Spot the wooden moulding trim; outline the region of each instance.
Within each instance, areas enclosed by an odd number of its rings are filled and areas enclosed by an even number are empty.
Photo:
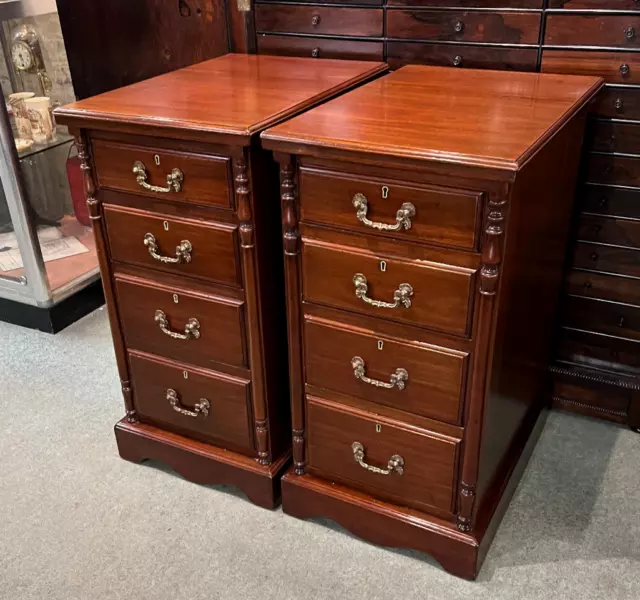
[[[596,372],[592,372],[552,365],[549,369],[551,373],[559,375],[587,380],[598,383],[636,391],[640,391],[640,381],[635,381],[630,379],[616,378],[604,375]]]
[[[623,411],[618,411],[595,405],[559,396],[552,396],[552,402],[564,405],[566,404],[579,407],[600,413],[616,416],[624,419],[628,417],[627,412]]]

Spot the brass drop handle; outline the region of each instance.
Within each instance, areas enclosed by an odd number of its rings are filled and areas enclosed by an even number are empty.
[[[400,390],[403,390],[408,379],[408,372],[403,368],[397,368],[393,374],[391,374],[389,383],[367,377],[365,367],[365,362],[361,357],[357,356],[352,359],[351,364],[356,378],[368,384],[378,387],[388,389],[392,389],[396,387]]]
[[[174,389],[168,388],[166,394],[166,398],[174,410],[175,411],[181,414],[189,417],[196,418],[201,414],[204,418],[208,417],[210,408],[210,403],[206,398],[201,398],[199,402],[194,405],[193,410],[185,409],[181,404],[179,394]]]
[[[406,308],[411,308],[411,297],[413,294],[413,289],[411,285],[404,283],[400,284],[398,288],[394,293],[394,302],[392,303],[374,300],[367,296],[368,288],[368,283],[366,277],[359,273],[354,276],[353,280],[355,287],[355,294],[357,298],[361,299],[366,303],[375,307],[382,308],[389,308],[393,309],[402,306]]]
[[[395,472],[399,475],[403,475],[404,471],[404,459],[399,455],[394,455],[389,459],[386,469],[373,466],[365,462],[365,451],[364,447],[360,442],[354,441],[352,445],[353,456],[356,462],[362,467],[371,472],[383,475],[389,475]]]
[[[156,310],[154,319],[163,333],[174,339],[187,340],[192,338],[195,339],[199,339],[201,335],[200,330],[200,322],[195,318],[190,318],[187,322],[184,328],[184,333],[179,333],[171,330],[167,315],[161,310]]]
[[[635,29],[632,27],[627,27],[624,32],[625,33],[625,37],[627,40],[631,40],[635,38]]]
[[[167,177],[167,187],[163,187],[151,185],[148,182],[148,176],[145,165],[140,161],[135,161],[133,168],[133,172],[136,176],[137,183],[142,187],[148,190],[161,193],[180,192],[182,188],[182,184],[184,180],[184,173],[179,169],[175,167]]]
[[[454,26],[454,30],[456,33],[460,33],[464,31],[464,23],[461,21],[457,21]]]
[[[396,223],[392,225],[378,222],[371,221],[367,216],[368,212],[368,201],[365,195],[361,193],[354,194],[352,202],[356,212],[356,216],[358,220],[366,226],[383,231],[398,231],[410,229],[412,225],[411,218],[415,216],[416,212],[415,206],[411,203],[403,203],[396,214]]]
[[[148,232],[144,237],[143,243],[148,249],[150,256],[159,262],[171,264],[186,263],[190,263],[192,259],[191,254],[193,248],[191,243],[187,240],[183,240],[176,248],[176,257],[169,257],[159,254],[159,248],[155,236]]]

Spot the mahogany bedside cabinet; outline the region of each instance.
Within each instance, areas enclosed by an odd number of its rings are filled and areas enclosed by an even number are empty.
[[[291,457],[284,287],[278,192],[278,169],[269,152],[261,150],[258,135],[263,129],[387,71],[382,63],[239,55],[228,55],[63,107],[55,112],[60,123],[70,126],[78,147],[95,235],[127,415],[114,427],[121,457],[134,461],[154,459],[164,462],[186,478],[201,483],[224,483],[239,487],[254,503],[271,508],[280,500],[279,478]]]
[[[544,422],[548,356],[563,267],[587,104],[602,87],[602,80],[590,77],[407,66],[262,133],[263,146],[274,150],[280,165],[292,400],[293,466],[282,479],[283,511],[296,517],[328,516],[361,537],[386,546],[414,548],[429,553],[449,572],[474,579]]]

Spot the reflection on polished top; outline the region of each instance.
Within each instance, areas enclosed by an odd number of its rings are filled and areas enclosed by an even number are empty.
[[[134,127],[168,128],[172,130],[197,130],[204,138],[208,134],[231,134],[249,136],[301,110],[308,104],[335,93],[388,68],[385,63],[233,54],[214,59],[68,105],[56,111],[56,116],[71,127],[76,122],[86,128],[88,119],[103,123],[112,122],[114,128],[128,125]]]
[[[462,69],[411,65],[372,82],[270,129],[262,134],[265,147],[284,149],[324,147],[350,151],[364,151],[369,153],[517,170],[558,127],[584,105],[604,83],[597,77]]]

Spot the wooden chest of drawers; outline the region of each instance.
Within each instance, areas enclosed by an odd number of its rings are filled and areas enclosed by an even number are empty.
[[[186,477],[201,483],[236,484],[255,503],[272,508],[279,500],[279,476],[290,460],[285,321],[277,169],[269,154],[261,149],[257,135],[265,128],[386,71],[385,64],[229,55],[59,109],[56,117],[73,131],[82,161],[127,414],[115,427],[120,454],[130,460],[157,459],[165,462]]]
[[[288,313],[294,465],[283,478],[283,509],[296,517],[327,516],[363,537],[384,545],[416,548],[430,553],[450,572],[474,578],[539,431],[548,394],[548,363],[575,182],[588,103],[603,85],[602,79],[408,66],[262,133],[263,146],[274,150],[280,166]]]

